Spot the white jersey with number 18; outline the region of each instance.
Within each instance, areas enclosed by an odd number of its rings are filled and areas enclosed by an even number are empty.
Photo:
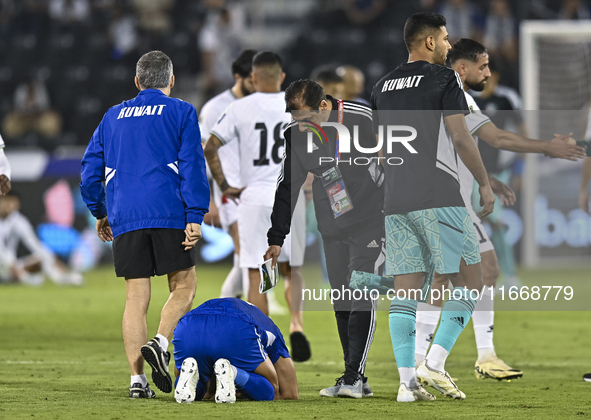
[[[291,120],[291,115],[285,112],[284,92],[272,93],[265,93],[257,92],[231,103],[211,131],[224,145],[235,141],[239,142],[241,185],[246,188],[241,195],[241,203],[259,206],[273,206],[277,179],[281,169],[284,146],[283,132]]]

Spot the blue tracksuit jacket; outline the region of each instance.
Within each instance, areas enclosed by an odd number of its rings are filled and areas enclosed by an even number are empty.
[[[165,228],[184,229],[187,223],[202,223],[204,214],[208,211],[210,194],[196,111],[192,105],[178,99],[168,97],[159,90],[147,89],[140,92],[137,97],[109,109],[93,135],[82,160],[81,191],[85,203],[96,218],[108,217],[114,237],[127,232],[147,228]]]

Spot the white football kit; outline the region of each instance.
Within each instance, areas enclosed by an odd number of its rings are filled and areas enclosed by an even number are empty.
[[[484,228],[482,222],[473,209],[471,197],[473,189],[474,177],[463,162],[459,158],[458,165],[458,170],[461,194],[468,212],[473,222],[479,243],[480,254],[494,249],[492,242],[489,237]],[[484,115],[470,94],[465,92],[466,100],[470,109],[470,114],[465,117],[468,128],[477,143],[479,139],[475,136],[475,132],[484,125],[491,122],[488,116]]]
[[[290,114],[285,112],[284,92],[274,93],[265,93],[257,92],[231,103],[210,132],[224,144],[238,143],[240,162],[240,183],[245,188],[241,194],[238,210],[238,223],[240,235],[240,268],[256,268],[263,260],[263,255],[267,248],[267,232],[271,226],[270,218],[274,201],[277,180],[281,169],[284,146],[283,132],[291,120]],[[305,207],[301,206],[294,212],[292,224],[292,234],[287,236],[279,261],[287,262],[296,267],[302,265],[305,245]]]
[[[1,136],[0,137],[0,175],[5,175],[6,177],[10,179],[11,177],[11,170],[10,165],[4,153],[4,149],[5,145],[3,140]]]
[[[27,258],[18,259],[17,252],[20,242],[30,251],[29,255],[36,257],[41,261],[43,273],[57,283],[66,283],[68,275],[64,272],[60,271],[56,266],[56,259],[52,252],[47,249],[41,242],[36,235],[33,227],[27,218],[18,211],[14,211],[4,219],[0,219],[0,281],[10,281],[11,277],[11,268],[14,264],[18,267],[22,267]],[[43,281],[43,277],[33,280],[36,276],[28,275],[21,279],[29,284],[28,278],[31,283],[38,284]]]
[[[206,141],[211,134],[211,130],[228,106],[237,99],[229,88],[228,89],[209,100],[202,108],[199,117],[199,123],[202,137],[202,141]],[[240,188],[239,157],[238,142],[231,142],[231,143],[217,150],[224,174],[229,185],[233,187]],[[223,229],[228,231],[231,225],[238,221],[238,206],[235,202],[224,197],[217,183],[213,182],[213,199],[219,211],[220,221]]]

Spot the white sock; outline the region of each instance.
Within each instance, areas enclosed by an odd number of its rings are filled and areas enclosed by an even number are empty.
[[[242,271],[239,265],[239,254],[234,253],[233,260],[233,266],[231,270],[228,274],[222,286],[221,291],[221,298],[234,297],[241,292],[243,287],[242,280]]]
[[[404,367],[398,368],[400,379],[400,383],[406,385],[408,389],[413,389],[417,388],[416,375],[416,369],[413,367]]]
[[[495,355],[493,340],[494,314],[494,296],[491,292],[489,287],[484,287],[482,294],[482,298],[477,301],[474,312],[472,317],[478,354],[478,360],[481,362]]]
[[[448,356],[449,352],[439,345],[435,344],[431,346],[431,347],[426,359],[427,359],[426,364],[432,369],[437,370],[442,372],[445,371],[445,362]]]
[[[130,386],[131,386],[136,383],[140,383],[143,387],[146,387],[147,385],[147,379],[144,373],[140,375],[132,375],[131,378]]]
[[[427,303],[419,302],[417,306],[416,319],[416,329],[415,352],[415,366],[418,366],[424,359],[426,355],[434,333],[438,325],[441,312],[441,307],[433,305]]]
[[[156,337],[157,338],[159,339],[161,348],[165,351],[167,351],[169,344],[168,339],[162,335],[161,334],[157,334]]]

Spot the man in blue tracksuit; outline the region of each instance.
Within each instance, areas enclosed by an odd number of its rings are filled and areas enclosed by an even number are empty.
[[[195,107],[187,103],[169,96],[175,81],[170,58],[160,51],[152,51],[141,57],[136,66],[135,84],[140,91],[137,97],[109,109],[93,135],[82,161],[81,190],[84,201],[97,220],[97,234],[102,241],[114,241],[113,249],[116,275],[126,279],[127,298],[123,321],[123,334],[126,352],[131,371],[130,398],[153,398],[156,394],[149,388],[144,372],[144,359],[152,366],[152,381],[163,392],[172,392],[172,381],[167,367],[170,357],[167,348],[178,320],[191,309],[196,287],[195,266],[195,244],[201,237],[201,225],[204,214],[208,211],[210,194]],[[150,298],[150,276],[168,274],[170,296],[163,308],[157,336],[148,342],[146,316]]]

